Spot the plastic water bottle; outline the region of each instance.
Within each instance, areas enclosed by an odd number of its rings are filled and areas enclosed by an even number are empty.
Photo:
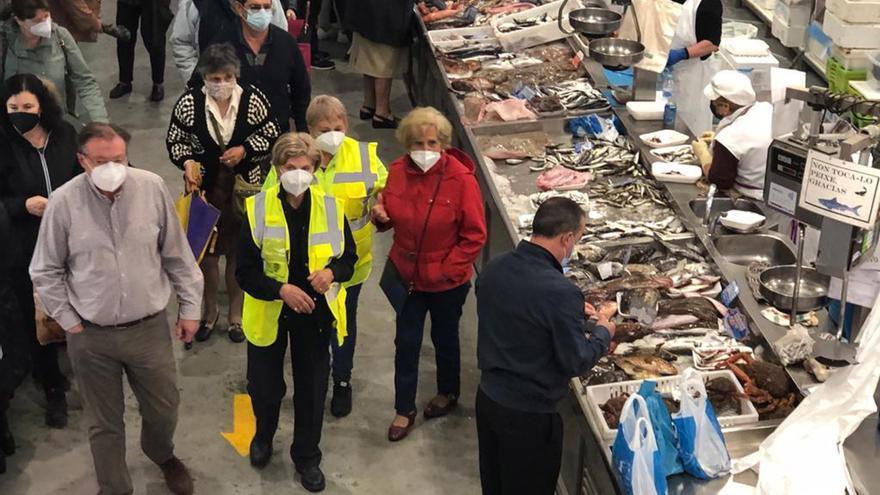
[[[670,69],[665,69],[662,73],[661,77],[662,83],[661,89],[663,98],[664,100],[669,101],[671,100],[673,95],[674,89],[674,82],[671,71]]]
[[[670,69],[665,69],[662,74],[662,94],[666,102],[663,115],[663,125],[665,129],[674,129],[677,111],[677,107],[673,99],[674,83]]]

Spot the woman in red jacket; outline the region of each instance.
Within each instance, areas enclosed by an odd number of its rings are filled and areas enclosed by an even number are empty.
[[[387,432],[390,442],[405,438],[415,422],[419,356],[427,312],[431,314],[431,335],[436,354],[438,394],[424,408],[425,419],[444,416],[457,406],[460,384],[459,320],[470,286],[474,263],[487,237],[483,204],[472,160],[460,150],[450,148],[452,127],[449,121],[434,108],[415,108],[400,124],[396,137],[409,153],[390,164],[386,187],[372,211],[374,222],[380,230],[395,229],[388,262],[394,264],[404,282],[411,285],[412,291],[397,316],[395,366],[396,416]]]

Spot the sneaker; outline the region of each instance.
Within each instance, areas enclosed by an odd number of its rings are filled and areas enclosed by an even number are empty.
[[[64,389],[47,389],[46,394],[47,404],[45,416],[45,424],[51,428],[58,429],[62,429],[66,427],[68,422],[68,407]]]
[[[128,94],[132,92],[132,87],[131,83],[126,83],[120,82],[110,91],[109,96],[110,99],[117,99]]]
[[[186,466],[176,457],[172,458],[159,466],[162,471],[167,486],[172,493],[176,495],[192,495],[194,492],[193,480]]]
[[[312,70],[326,71],[333,70],[337,67],[334,62],[328,58],[319,58],[312,61],[311,66]]]
[[[351,413],[352,407],[352,391],[351,384],[347,382],[341,381],[335,384],[333,390],[333,396],[331,402],[331,413],[334,417],[341,418],[345,417]]]

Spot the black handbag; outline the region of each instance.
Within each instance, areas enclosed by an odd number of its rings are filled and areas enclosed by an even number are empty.
[[[415,260],[415,269],[412,280],[405,280],[389,257],[386,262],[385,267],[380,278],[379,285],[397,315],[401,313],[409,296],[414,290],[414,281],[418,274],[419,259],[422,247],[422,242],[425,236],[431,214],[439,192],[440,186],[444,177],[445,169],[444,165],[444,170],[440,172],[440,177],[437,183],[427,212],[425,221],[417,246]]]

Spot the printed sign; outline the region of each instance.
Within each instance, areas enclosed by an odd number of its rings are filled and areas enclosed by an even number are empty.
[[[811,150],[808,154],[803,179],[799,206],[804,209],[837,221],[858,227],[867,229],[873,226],[880,203],[880,170],[837,159]]]
[[[796,191],[787,188],[774,182],[770,182],[769,193],[767,201],[768,205],[776,209],[793,216],[795,215],[797,200],[797,195]]]

